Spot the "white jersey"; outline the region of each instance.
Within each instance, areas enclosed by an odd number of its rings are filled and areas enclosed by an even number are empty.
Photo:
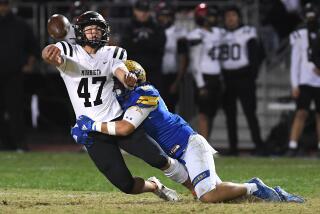
[[[308,38],[308,32],[306,28],[303,28],[298,30],[291,33],[290,36],[290,43],[292,48],[291,51],[291,66],[290,70],[291,76],[291,83],[292,87],[296,87],[299,85],[307,85],[315,87],[320,87],[320,78],[314,71],[315,67],[314,63],[309,61],[308,56],[309,41]]]
[[[178,65],[177,60],[178,62],[177,55],[177,41],[181,38],[186,37],[187,33],[187,30],[183,28],[176,25],[171,26],[165,30],[166,37],[166,41],[163,58],[162,61],[162,73],[165,74],[173,73],[177,73],[178,69]]]
[[[115,70],[120,67],[126,70],[126,68],[123,62],[127,57],[125,49],[113,46],[105,46],[99,49],[95,55],[89,55],[80,45],[72,45],[64,41],[56,43],[56,46],[61,50],[61,54],[64,59],[64,63],[60,66],[58,68],[67,88],[68,93],[74,109],[76,116],[85,115],[96,121],[100,121],[107,122],[118,117],[123,113],[120,106],[113,91],[113,87],[114,83],[113,78]]]
[[[220,74],[221,70],[219,58],[220,53],[219,52],[219,48],[221,44],[222,29],[214,27],[209,31],[202,28],[197,28],[190,32],[187,39],[189,40],[190,47],[190,51],[191,69],[194,75],[197,86],[200,88],[204,86],[204,81],[202,75],[203,74],[215,75]]]
[[[221,61],[222,68],[228,70],[234,70],[242,68],[248,66],[250,62],[249,62],[247,46],[247,42],[252,39],[256,39],[257,37],[257,33],[255,28],[250,26],[243,26],[233,31],[228,31],[226,30],[223,36],[222,45],[220,49],[221,53],[220,57]]]

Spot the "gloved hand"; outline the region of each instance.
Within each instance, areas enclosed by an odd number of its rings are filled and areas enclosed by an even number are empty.
[[[78,124],[74,124],[76,125],[71,129],[71,135],[76,142],[76,143],[80,144],[91,147],[89,146],[93,145],[93,138],[89,136],[87,132],[83,131],[79,128]]]
[[[96,131],[95,121],[88,117],[84,115],[80,115],[82,116],[79,116],[76,122],[77,126],[78,124],[79,129],[83,131],[84,132],[88,133],[92,131]]]

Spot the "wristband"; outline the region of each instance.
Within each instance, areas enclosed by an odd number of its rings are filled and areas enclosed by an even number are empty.
[[[101,132],[102,122],[94,122],[92,128],[94,131]]]
[[[107,130],[109,135],[116,135],[116,123],[114,122],[107,122]]]

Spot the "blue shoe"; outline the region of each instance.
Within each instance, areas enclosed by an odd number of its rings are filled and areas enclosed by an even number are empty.
[[[262,199],[266,201],[279,202],[281,201],[281,199],[277,192],[273,189],[263,183],[261,179],[257,178],[252,178],[246,183],[255,183],[257,186],[258,190],[254,191],[252,195],[258,198]]]
[[[302,203],[306,202],[305,201],[302,197],[291,194],[282,189],[280,186],[277,186],[273,189],[277,192],[281,199],[281,201],[286,202]]]

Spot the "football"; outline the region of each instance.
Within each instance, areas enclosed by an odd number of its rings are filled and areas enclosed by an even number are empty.
[[[60,14],[54,14],[49,18],[47,26],[47,30],[50,37],[57,40],[63,39],[67,34],[70,28],[70,23],[68,19],[64,16]]]

